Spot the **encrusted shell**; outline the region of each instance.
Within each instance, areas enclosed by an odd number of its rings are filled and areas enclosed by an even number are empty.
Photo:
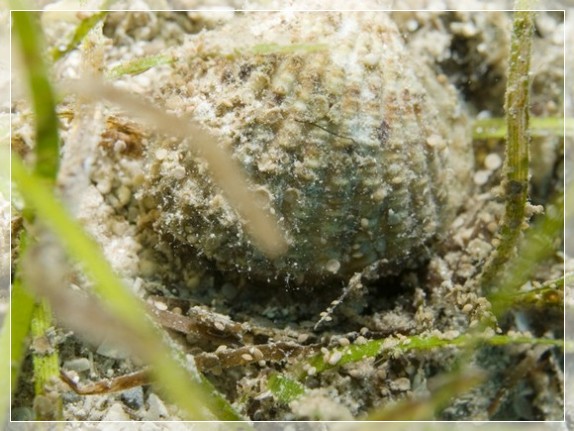
[[[153,169],[148,192],[161,207],[154,228],[179,242],[195,246],[199,253],[215,261],[220,269],[244,274],[253,279],[311,285],[346,278],[373,262],[383,260],[389,268],[422,255],[427,243],[445,231],[468,192],[472,153],[455,90],[427,67],[410,57],[393,22],[385,12],[351,13],[250,12],[221,28],[196,35],[181,48],[173,77],[159,95],[175,113],[189,113],[218,136],[244,168],[253,186],[278,218],[291,243],[287,253],[271,262],[249,242],[238,216],[208,177],[206,165],[184,145],[166,141]]]

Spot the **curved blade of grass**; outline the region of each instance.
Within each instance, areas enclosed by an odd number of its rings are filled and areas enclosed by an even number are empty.
[[[55,100],[42,52],[41,31],[35,20],[39,15],[26,12],[13,12],[12,20],[23,60],[25,73],[30,91],[35,118],[35,144],[34,151],[36,159],[34,169],[36,174],[52,186],[55,182],[59,167],[59,141],[58,120],[55,108]],[[50,389],[59,376],[59,355],[57,347],[53,346],[42,351],[32,350],[32,359],[34,372],[35,406],[45,406],[36,410],[37,420],[63,420],[62,403],[61,397]],[[44,340],[49,347],[47,332],[52,328],[52,318],[49,305],[45,300],[33,306],[31,315],[25,314],[25,318],[31,321],[23,320],[16,331],[30,331],[34,340]],[[27,208],[24,215],[31,219],[32,215]],[[42,399],[46,402],[35,404]],[[19,354],[18,359],[24,357]]]
[[[20,365],[24,357],[25,351],[25,342],[30,329],[30,323],[32,318],[32,314],[35,302],[34,297],[25,291],[18,278],[13,283],[11,295],[11,308],[18,310],[18,313],[13,313],[10,320],[5,320],[5,327],[11,327],[11,343],[10,347],[11,375],[11,387],[15,390],[20,370]]]
[[[328,352],[331,357],[336,351],[340,355],[340,359],[334,364],[328,362],[323,354],[319,354],[309,359],[308,363],[317,373],[353,362],[357,362],[370,357],[375,357],[385,352],[417,350],[427,350],[440,348],[472,346],[481,343],[495,346],[517,344],[539,344],[560,347],[564,346],[563,340],[548,338],[537,338],[522,336],[497,335],[485,337],[478,334],[464,334],[452,339],[441,338],[436,336],[427,337],[421,336],[410,336],[401,340],[395,339],[382,339],[372,340],[360,345],[354,344],[346,347],[334,349]]]
[[[155,377],[170,400],[180,406],[192,419],[199,420],[216,418],[223,420],[240,420],[240,415],[228,413],[234,410],[229,406],[226,412],[212,411],[213,416],[207,413],[206,404],[218,406],[222,398],[213,395],[212,388],[208,388],[187,371],[180,353],[172,351],[162,342],[162,334],[148,318],[143,303],[129,292],[113,271],[103,255],[98,245],[88,236],[77,222],[70,217],[64,208],[52,195],[49,188],[35,176],[28,172],[17,155],[12,155],[12,177],[25,201],[57,236],[71,256],[81,263],[94,282],[94,289],[114,313],[141,342],[146,345],[145,358],[151,365]]]
[[[35,13],[31,12],[13,11],[12,16],[13,27],[18,37],[19,45],[25,67],[25,73],[32,99],[33,108],[36,118],[35,143],[35,153],[36,157],[35,170],[36,175],[54,182],[58,171],[59,163],[59,145],[58,120],[55,109],[55,98],[48,78],[48,74],[43,60],[39,28],[34,23]]]
[[[72,37],[67,46],[62,49],[58,46],[53,48],[51,54],[53,61],[56,61],[65,56],[77,47],[88,33],[93,28],[101,21],[105,18],[108,13],[107,11],[102,11],[93,14],[82,20],[78,25]]]
[[[26,291],[22,285],[19,278],[16,278],[12,285],[11,298],[10,307],[5,317],[4,324],[2,328],[0,345],[0,387],[5,388],[2,397],[5,395],[7,399],[0,399],[0,418],[9,410],[11,392],[16,389],[27,346],[26,342],[30,329],[33,312],[35,305],[35,298]],[[21,239],[21,247],[24,247],[25,239]],[[16,313],[11,313],[12,308],[19,311]],[[0,427],[4,423],[4,419],[0,419]],[[10,387],[10,391],[6,389]]]

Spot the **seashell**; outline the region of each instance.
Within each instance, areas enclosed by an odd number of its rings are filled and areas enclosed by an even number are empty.
[[[312,286],[346,279],[377,260],[385,271],[396,272],[402,263],[418,261],[435,239],[443,235],[469,191],[473,160],[466,120],[452,86],[409,55],[391,18],[385,13],[340,13],[252,12],[235,18],[223,27],[195,35],[179,49],[174,73],[162,88],[157,99],[170,101],[168,108],[175,113],[190,113],[217,136],[244,168],[263,204],[278,217],[291,245],[286,255],[269,260],[249,242],[237,214],[208,177],[205,164],[183,144],[165,140],[154,161],[145,194],[155,199],[160,210],[154,223],[155,229],[177,243],[191,245],[223,270],[242,274],[253,280]]]

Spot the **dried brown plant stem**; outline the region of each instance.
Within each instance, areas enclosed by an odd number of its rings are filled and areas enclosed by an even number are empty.
[[[132,373],[105,380],[83,384],[81,384],[67,374],[63,370],[60,374],[61,379],[75,392],[80,395],[87,395],[104,394],[128,389],[150,383],[151,379],[150,370],[146,368]]]
[[[515,11],[514,18],[505,105],[507,128],[506,156],[504,169],[505,177],[503,185],[504,197],[506,203],[505,212],[500,225],[498,235],[498,245],[484,266],[479,279],[479,286],[484,293],[488,293],[493,290],[504,266],[511,256],[524,227],[528,194],[529,144],[528,126],[529,118],[529,78],[530,58],[533,27],[533,13],[529,11]],[[521,3],[517,2],[518,8]]]
[[[247,346],[211,353],[207,352],[196,354],[193,359],[198,371],[211,371],[217,373],[224,369],[245,366],[258,363],[262,361],[274,363],[279,363],[283,361],[295,360],[303,355],[317,354],[319,346],[303,346],[297,343],[280,342],[271,344]],[[61,379],[75,392],[80,395],[87,395],[102,394],[121,391],[153,382],[153,377],[150,369],[146,368],[124,375],[92,382],[80,383],[63,371],[60,374]]]

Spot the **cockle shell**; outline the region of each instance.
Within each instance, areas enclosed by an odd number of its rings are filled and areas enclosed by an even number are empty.
[[[177,242],[194,246],[199,253],[216,262],[221,270],[238,272],[258,281],[312,285],[345,279],[377,260],[389,269],[422,255],[428,243],[445,231],[468,192],[472,155],[465,120],[452,87],[428,68],[410,57],[393,22],[385,12],[352,13],[348,12],[252,12],[235,18],[221,28],[196,34],[178,51],[174,74],[158,95],[173,113],[190,113],[221,139],[244,168],[253,186],[277,217],[291,244],[287,254],[271,261],[251,244],[236,213],[208,177],[206,166],[187,146],[168,141],[157,151],[147,193],[155,198],[160,210],[154,227]]]

